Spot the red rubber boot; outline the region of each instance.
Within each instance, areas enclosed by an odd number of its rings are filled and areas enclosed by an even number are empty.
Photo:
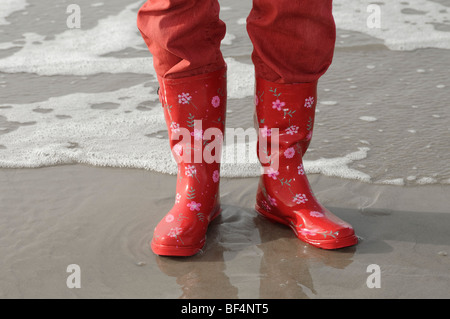
[[[219,192],[220,160],[225,122],[226,100],[226,69],[211,73],[177,79],[159,78],[160,86],[159,96],[163,107],[173,155],[178,165],[178,170],[175,203],[173,207],[159,223],[155,229],[151,245],[153,252],[159,255],[174,256],[192,256],[201,250],[205,243],[206,234],[209,223],[220,213]]]
[[[272,220],[289,226],[301,240],[314,246],[326,249],[335,249],[355,245],[358,240],[351,226],[331,213],[317,201],[313,194],[303,168],[302,158],[308,147],[312,134],[317,96],[316,92],[317,82],[308,83],[286,84],[273,83],[257,77],[256,82],[256,120],[259,128],[258,155],[266,173],[260,177],[255,208],[262,215]],[[276,140],[276,132],[278,128],[278,144]],[[266,146],[261,146],[264,141]]]

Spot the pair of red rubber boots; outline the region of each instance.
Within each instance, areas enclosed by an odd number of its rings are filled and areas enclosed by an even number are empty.
[[[226,87],[226,68],[212,73],[178,79],[159,78],[160,87],[159,94],[167,125],[172,153],[178,164],[177,184],[174,206],[156,226],[151,244],[153,252],[158,255],[173,256],[190,256],[199,252],[204,246],[209,223],[221,213],[219,193],[221,149],[225,127],[227,92]],[[271,220],[289,226],[300,240],[317,247],[325,249],[335,249],[354,245],[358,241],[353,228],[330,212],[317,201],[312,192],[302,162],[302,158],[308,148],[312,135],[317,97],[317,83],[277,84],[257,77],[255,95],[256,117],[258,133],[258,157],[264,169],[259,181],[256,199],[256,211]]]

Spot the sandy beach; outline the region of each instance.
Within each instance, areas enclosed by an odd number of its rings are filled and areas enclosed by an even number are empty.
[[[149,248],[153,227],[172,205],[175,177],[138,169],[102,168],[80,165],[64,165],[34,169],[0,169],[0,238],[1,246],[0,297],[5,298],[325,298],[449,298],[450,242],[448,204],[448,187],[432,186],[405,187],[369,184],[314,175],[311,179],[317,198],[337,215],[350,222],[355,228],[360,241],[357,246],[334,251],[321,250],[300,242],[289,228],[275,224],[258,215],[253,209],[257,180],[253,178],[221,179],[223,214],[210,226],[204,251],[196,256],[185,258],[158,257]],[[81,289],[69,289],[66,284],[69,264],[78,264],[81,270]],[[381,288],[369,288],[366,282],[369,274],[366,267],[375,263],[381,268]],[[336,193],[342,199],[336,202]]]
[[[325,252],[299,241],[289,228],[273,223],[258,215],[254,209],[259,167],[253,156],[240,163],[225,161],[222,166],[221,193],[222,213],[209,227],[205,249],[194,257],[182,258],[159,257],[152,253],[150,245],[154,227],[173,205],[176,179],[164,119],[156,91],[158,87],[150,55],[136,27],[136,13],[143,1],[112,0],[107,2],[79,0],[82,20],[81,29],[69,29],[66,23],[69,0],[19,0],[0,2],[0,298],[193,298],[197,299],[278,298],[450,298],[450,146],[449,142],[450,2],[445,0],[418,0],[400,3],[381,0],[376,3],[383,10],[380,29],[369,29],[366,23],[369,1],[334,0],[334,10],[337,27],[337,39],[333,64],[319,82],[314,136],[305,158],[305,168],[317,199],[338,216],[352,224],[359,238],[358,246]],[[253,67],[250,57],[252,46],[245,30],[245,19],[251,7],[251,1],[222,1],[221,17],[227,24],[227,34],[221,46],[229,70],[227,128],[253,128]],[[81,288],[68,288],[68,265],[79,265]],[[379,270],[379,287],[371,286],[374,267]],[[243,143],[248,150],[254,149],[252,143]]]

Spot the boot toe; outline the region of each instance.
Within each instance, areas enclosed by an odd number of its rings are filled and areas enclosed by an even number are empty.
[[[151,247],[153,252],[158,255],[165,256],[191,256],[197,254],[203,247],[205,243],[205,239],[203,238],[199,240],[186,239],[184,240],[180,238],[173,237],[169,235],[154,235],[151,243]]]
[[[200,251],[204,245],[205,241],[207,226],[201,225],[192,221],[174,222],[170,220],[167,223],[167,218],[164,218],[155,228],[151,246],[154,253],[158,255],[177,256],[188,256],[193,255]]]
[[[299,238],[308,243],[314,246],[324,249],[336,249],[355,245],[359,241],[352,227],[339,227],[331,230],[329,229],[326,230],[324,229],[313,231],[304,230],[299,232]]]

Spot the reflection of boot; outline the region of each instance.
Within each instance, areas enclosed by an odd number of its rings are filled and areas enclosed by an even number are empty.
[[[260,265],[260,293],[259,298],[267,299],[276,298],[290,299],[311,298],[320,297],[316,289],[316,284],[320,287],[322,283],[319,278],[312,276],[310,270],[322,266],[329,268],[344,269],[352,263],[355,247],[350,247],[340,250],[332,251],[317,249],[311,246],[298,241],[296,238],[290,237],[290,231],[281,225],[270,222],[260,216],[255,216],[254,221],[260,235],[261,243],[257,246],[263,253]]]
[[[353,245],[357,243],[357,239],[351,226],[331,213],[316,200],[312,192],[303,167],[302,158],[307,149],[311,139],[315,112],[317,82],[308,83],[286,84],[272,83],[257,77],[256,84],[256,120],[260,129],[259,144],[267,138],[267,149],[262,148],[262,152],[258,151],[258,155],[262,163],[267,159],[271,160],[270,164],[265,165],[265,173],[261,176],[257,193],[256,211],[274,221],[290,226],[298,238],[314,246],[326,249],[334,249]],[[276,130],[272,129],[278,129],[279,144],[275,145],[270,144],[276,140]]]
[[[159,255],[188,256],[196,254],[203,246],[208,225],[220,212],[219,195],[219,177],[221,148],[225,123],[226,95],[226,69],[211,73],[191,77],[176,79],[159,78],[160,84],[160,97],[163,107],[173,155],[178,163],[178,173],[175,204],[166,216],[156,226],[151,246],[154,252]]]
[[[197,299],[220,298],[229,299],[238,298],[238,289],[232,285],[229,278],[225,273],[224,248],[219,242],[221,235],[219,231],[221,223],[220,222],[221,215],[210,225],[208,231],[208,244],[203,248],[202,253],[187,259],[183,259],[157,256],[156,261],[159,268],[162,272],[171,277],[175,277],[178,284],[183,292],[178,298],[187,299]]]
[[[157,263],[160,270],[169,276],[176,278],[176,283],[179,285],[182,292],[178,298],[183,299],[231,299],[238,298],[238,289],[231,284],[230,280],[225,273],[225,264],[223,258],[213,262],[205,262],[202,255],[202,262],[194,263],[190,260],[185,262],[178,259],[174,260],[167,257],[157,257]]]
[[[302,254],[301,248],[305,246],[300,243],[294,238],[289,236],[291,233],[284,227],[269,222],[260,216],[253,218],[262,242],[257,247],[263,252],[260,265],[260,285],[259,298],[266,299],[293,299],[304,299],[316,294],[313,281],[309,270],[311,256]]]

